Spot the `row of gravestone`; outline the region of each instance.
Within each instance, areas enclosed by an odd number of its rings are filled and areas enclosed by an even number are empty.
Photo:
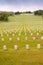
[[[14,33],[10,32],[9,34],[14,34],[18,32],[12,32]],[[31,36],[34,35],[32,32],[30,34]],[[26,31],[25,33],[24,31],[24,35],[27,35]],[[1,37],[3,34],[4,33],[0,33]],[[18,35],[22,32],[20,31],[19,31]],[[39,35],[39,32],[35,33],[38,35]],[[6,34],[7,35],[8,35],[7,31]]]
[[[18,45],[14,45],[14,49],[17,50],[19,49]],[[31,48],[30,47],[27,43],[26,45],[26,48],[27,50]],[[41,47],[41,45],[39,44],[37,44],[37,49],[40,49]],[[5,50],[7,50],[8,49],[6,45],[4,45],[3,48]]]
[[[37,32],[41,32],[43,29],[41,26],[40,30],[38,27],[35,31],[34,28],[32,29],[29,27],[23,26],[25,27],[20,26],[22,27],[19,27],[12,29],[7,30],[8,28],[4,30],[1,29],[2,31],[7,32],[11,32],[12,30],[12,32],[16,31],[20,31],[24,30],[25,33],[27,29],[31,34],[31,31]],[[36,34],[39,35],[39,34],[40,33]],[[6,27],[5,26],[5,28],[6,28]]]
[[[36,37],[32,37],[34,41],[35,39],[36,41]],[[20,39],[20,37],[17,37],[18,42]],[[25,37],[25,40],[28,40],[28,37]],[[9,41],[12,41],[12,38],[9,38]],[[4,37],[3,39],[2,37],[2,41],[5,41]],[[43,36],[42,35],[41,40],[43,40]]]

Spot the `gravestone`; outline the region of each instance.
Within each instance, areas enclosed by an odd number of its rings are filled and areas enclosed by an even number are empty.
[[[27,43],[26,45],[26,49],[28,50],[29,49],[29,45]]]
[[[33,34],[34,33],[31,33],[31,37]]]
[[[5,41],[3,37],[2,40],[3,41]]]
[[[37,34],[38,35],[39,35],[38,31]]]
[[[40,44],[37,44],[37,48],[40,49]]]
[[[3,34],[1,34],[1,37],[3,37]]]
[[[18,36],[17,40],[19,41],[20,39]]]
[[[43,36],[42,35],[41,40],[43,40]]]
[[[7,37],[10,35],[6,34]]]
[[[14,32],[12,35],[13,36],[15,36]]]
[[[4,50],[7,50],[7,48],[5,44],[3,47]]]
[[[16,45],[14,45],[14,49],[17,50],[18,48],[18,46]]]
[[[25,40],[28,40],[27,36],[26,38],[25,36]]]
[[[9,38],[9,41],[12,41],[12,38]]]
[[[33,40],[36,40],[36,37],[33,37]]]

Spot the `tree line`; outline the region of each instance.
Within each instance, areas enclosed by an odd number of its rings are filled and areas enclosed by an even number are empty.
[[[8,20],[9,16],[11,16],[23,14],[30,14],[34,13],[35,16],[38,16],[36,15],[41,16],[43,17],[43,10],[37,10],[33,12],[29,11],[23,12],[16,11],[18,12],[0,12],[0,21],[8,21],[9,19]]]
[[[9,16],[11,16],[23,14],[27,13],[25,14],[32,13],[30,11],[22,12],[16,11],[18,12],[7,12],[3,11],[5,12],[0,11],[0,21],[8,21],[9,19],[8,20]]]

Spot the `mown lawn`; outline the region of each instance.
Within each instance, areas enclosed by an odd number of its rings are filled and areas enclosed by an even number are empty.
[[[43,20],[41,16],[35,16],[32,14],[33,15],[27,14],[29,15],[23,14],[25,15],[19,15],[11,17],[9,17],[9,21],[7,22],[0,22],[0,61],[0,65],[43,65],[43,40],[41,40],[41,38],[43,35]],[[16,50],[14,49],[14,45],[18,45],[18,48],[20,49]],[[7,49],[6,52],[3,48],[4,44],[5,45],[7,46]],[[39,49],[37,49],[37,44],[40,44],[41,46],[41,48]],[[29,50],[26,50],[26,44],[30,45],[29,46]],[[9,38],[12,38],[12,41],[9,41]],[[19,36],[20,40],[18,41],[17,39]],[[33,38],[34,37],[37,39],[33,40]],[[4,38],[4,41],[2,41],[2,38]],[[29,38],[26,40],[25,37]],[[2,33],[3,35],[2,37],[1,35]],[[36,34],[39,33],[39,35]],[[26,32],[26,36],[25,34]],[[32,36],[31,34],[32,32]],[[14,33],[14,37],[13,35]]]

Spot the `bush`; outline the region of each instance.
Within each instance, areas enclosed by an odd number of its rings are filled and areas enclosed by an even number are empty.
[[[43,10],[38,10],[34,12],[34,15],[37,15],[42,16],[43,14]]]
[[[18,11],[19,12],[15,12],[15,15],[20,15],[22,13]]]
[[[8,14],[6,13],[1,13],[0,16],[0,21],[8,21]]]

